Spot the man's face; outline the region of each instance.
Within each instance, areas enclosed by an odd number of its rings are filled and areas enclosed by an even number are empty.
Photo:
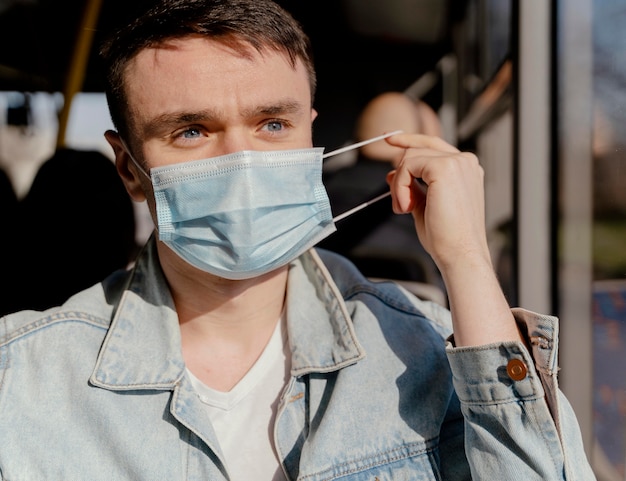
[[[129,105],[130,125],[135,139],[137,152],[145,161],[148,168],[216,156],[243,150],[273,150],[311,147],[311,126],[316,113],[312,110],[309,80],[305,67],[299,61],[294,69],[284,54],[268,49],[261,54],[251,47],[245,56],[215,41],[193,37],[169,42],[166,46],[141,51],[126,69],[126,92]]]

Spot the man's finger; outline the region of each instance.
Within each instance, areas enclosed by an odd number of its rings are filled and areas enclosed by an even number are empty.
[[[407,134],[401,133],[388,137],[386,140],[389,144],[394,146],[407,149],[410,148],[424,148],[451,153],[459,153],[458,149],[439,137],[417,134]]]

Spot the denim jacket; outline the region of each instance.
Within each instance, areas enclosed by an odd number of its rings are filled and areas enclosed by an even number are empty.
[[[528,335],[532,355],[518,342],[463,349],[451,347],[449,311],[414,298],[392,283],[370,283],[340,256],[312,249],[290,265],[287,296],[287,319],[292,362],[291,376],[281,398],[273,434],[279,457],[288,480],[398,481],[463,480],[594,480],[585,456],[571,408],[556,386],[557,320],[519,310],[514,313]],[[185,372],[178,320],[153,244],[149,243],[133,269],[112,275],[102,283],[72,297],[63,306],[40,313],[27,310],[0,320],[0,479],[5,481],[228,480],[219,442]],[[512,359],[518,364],[512,375],[507,367]]]

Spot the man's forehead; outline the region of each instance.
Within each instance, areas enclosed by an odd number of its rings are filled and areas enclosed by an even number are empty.
[[[199,72],[216,75],[245,70],[253,71],[265,67],[264,77],[268,74],[267,67],[274,71],[279,71],[288,76],[295,75],[306,81],[311,93],[311,87],[308,69],[301,58],[292,59],[287,51],[279,50],[270,46],[258,49],[244,41],[230,42],[223,39],[218,40],[199,36],[188,36],[181,38],[173,39],[145,48],[136,54],[127,64],[124,71],[124,87],[128,95],[133,87],[141,89],[144,82],[153,80],[156,70],[161,75],[166,75],[174,78],[178,75],[185,75],[189,72],[195,74]],[[255,78],[260,84],[265,79],[260,75]],[[273,78],[274,83],[282,80],[279,78]],[[293,78],[287,81],[294,82]],[[163,80],[168,81],[166,76]]]
[[[260,44],[256,46],[245,40],[234,36],[225,36],[213,38],[197,35],[189,35],[184,37],[167,39],[145,47],[139,51],[129,60],[127,67],[134,65],[139,61],[147,61],[154,64],[164,57],[193,49],[203,51],[208,61],[213,57],[218,56],[222,58],[230,56],[251,61],[258,60],[269,57],[279,57],[294,70],[305,65],[301,58],[292,59],[287,50],[268,44]]]
[[[234,50],[231,45],[199,37],[172,40],[145,50],[136,56],[126,73],[125,88],[131,122],[141,128],[139,124],[158,124],[158,118],[168,119],[168,124],[178,123],[190,116],[202,117],[206,120],[222,119],[236,111],[241,117],[261,114],[306,112],[311,109],[311,93],[307,71],[302,61],[292,64],[287,53],[271,50],[259,51],[249,44]]]

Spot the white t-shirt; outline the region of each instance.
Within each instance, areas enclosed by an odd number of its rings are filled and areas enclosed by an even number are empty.
[[[194,388],[200,399],[204,403],[224,456],[227,470],[232,481],[285,481],[285,477],[275,452],[273,438],[273,427],[280,395],[288,379],[290,367],[290,355],[288,351],[286,324],[283,316],[262,354],[253,366],[230,392],[222,392],[209,388],[187,370]]]

